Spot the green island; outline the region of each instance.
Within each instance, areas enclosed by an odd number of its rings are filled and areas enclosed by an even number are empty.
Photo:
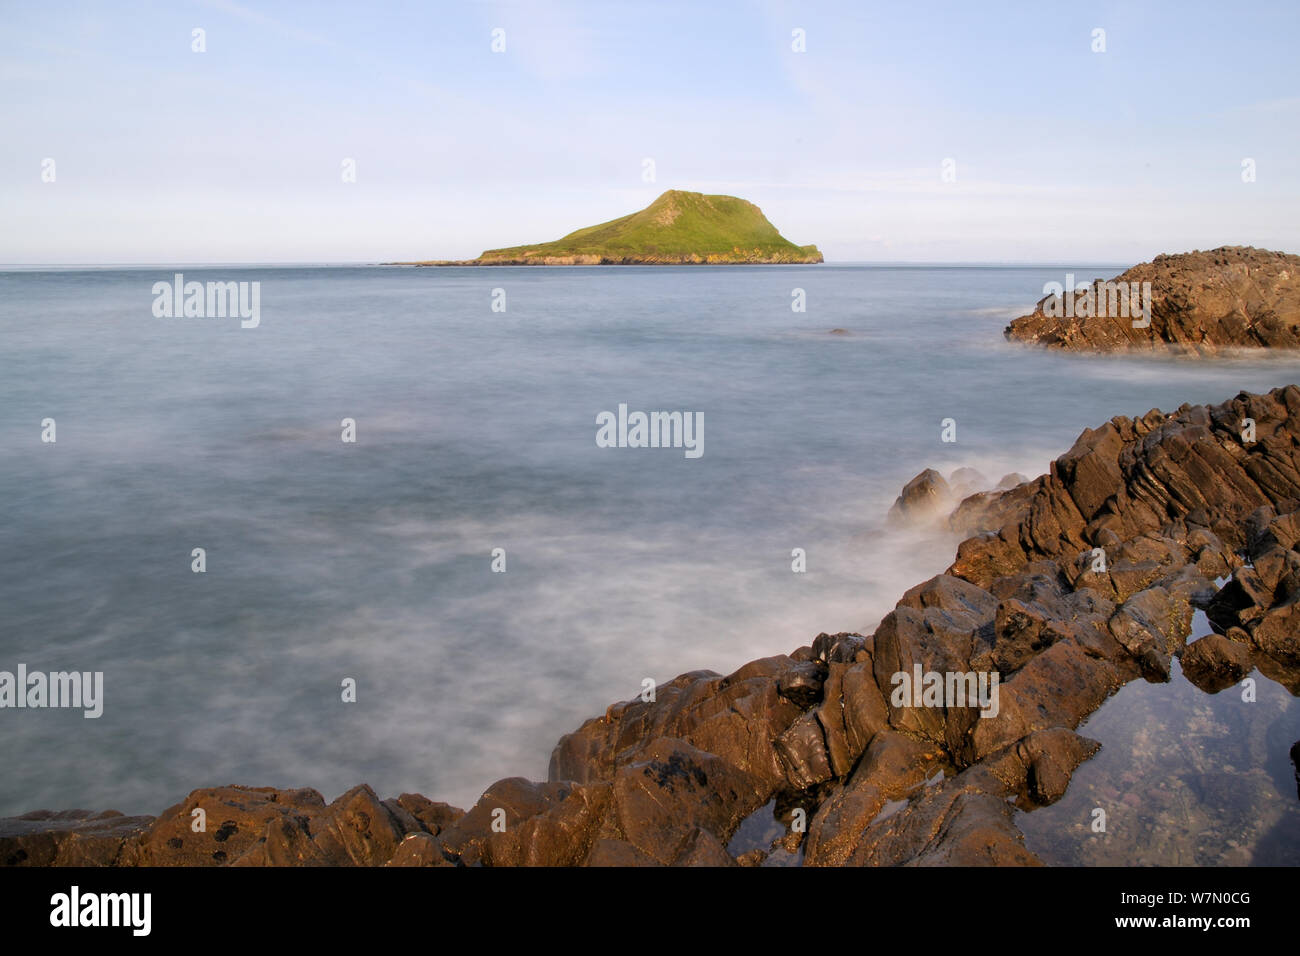
[[[823,257],[815,245],[798,246],[783,237],[755,204],[736,197],[668,189],[643,210],[608,222],[583,228],[551,242],[487,250],[475,259],[385,263],[395,265],[441,266],[468,265],[582,265],[625,264],[664,265],[693,264],[765,264],[822,263]]]

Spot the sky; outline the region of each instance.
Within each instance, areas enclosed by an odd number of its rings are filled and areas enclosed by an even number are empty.
[[[0,263],[358,262],[471,257],[488,248],[543,241],[635,211],[669,188],[738,195],[757,203],[788,240],[819,245],[828,261],[931,262],[1138,262],[1156,255],[1237,243],[1300,253],[1300,3],[1005,3],[531,2],[504,3],[6,2],[0,9]]]

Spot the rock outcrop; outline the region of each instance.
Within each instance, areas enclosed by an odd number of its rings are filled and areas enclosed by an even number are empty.
[[[1107,352],[1128,349],[1173,349],[1202,355],[1230,348],[1300,348],[1300,256],[1245,247],[1223,247],[1209,251],[1159,256],[1106,281],[1113,286],[1085,285],[1040,299],[1033,313],[1016,319],[1005,329],[1006,338],[1060,349]],[[1150,291],[1150,316],[1140,315],[1145,291]]]
[[[755,660],[726,676],[704,670],[683,674],[648,695],[614,705],[558,741],[545,783],[511,777],[493,784],[467,813],[412,794],[384,801],[363,785],[327,804],[318,792],[231,787],[199,790],[155,819],[44,813],[0,821],[0,860],[9,865],[670,865],[1036,865],[1015,824],[1014,811],[1053,803],[1064,795],[1072,774],[1100,745],[1074,732],[1083,720],[1129,680],[1168,681],[1174,655],[1197,685],[1212,689],[1254,668],[1300,691],[1300,386],[1242,395],[1222,404],[1118,418],[1085,433],[1043,476],[1007,489],[971,495],[952,514],[953,525],[971,530],[949,570],[907,591],[873,634],[823,634],[791,653]],[[1204,610],[1214,632],[1187,646],[1197,608]],[[911,699],[900,676],[924,678]]]

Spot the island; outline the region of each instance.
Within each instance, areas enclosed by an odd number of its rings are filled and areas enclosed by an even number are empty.
[[[821,263],[824,258],[815,245],[797,246],[782,236],[757,205],[736,197],[668,189],[644,209],[608,222],[583,228],[551,242],[487,250],[475,259],[384,263],[388,265],[440,266],[583,265],[783,264]]]

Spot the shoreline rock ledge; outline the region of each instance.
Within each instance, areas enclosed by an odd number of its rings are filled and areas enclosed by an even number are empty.
[[[327,803],[315,790],[224,787],[197,790],[156,818],[48,810],[0,821],[0,862],[9,865],[605,865],[1039,865],[1016,826],[1014,813],[1058,801],[1077,766],[1100,746],[1074,732],[1082,720],[1129,680],[1169,681],[1172,656],[1186,654],[1188,677],[1213,684],[1251,667],[1300,693],[1300,387],[1292,385],[1261,396],[1244,393],[1220,405],[1117,418],[1084,433],[1045,475],[1008,489],[969,496],[953,512],[953,525],[971,529],[949,570],[908,590],[872,634],[823,634],[794,652],[751,661],[729,675],[697,670],[658,686],[654,702],[619,702],[558,741],[545,783],[510,777],[493,784],[468,812],[411,793],[383,801],[366,785]],[[919,666],[923,671],[998,673],[1001,681],[997,716],[958,706],[895,707],[892,676]],[[1203,608],[1215,632],[1188,645],[1195,609]],[[1254,441],[1242,438],[1247,418],[1255,420]],[[201,808],[207,829],[191,828]]]
[[[1122,309],[1108,294],[1094,293],[1094,304],[1080,303],[1077,309],[1064,288],[1062,296],[1048,295],[1038,302],[1033,313],[1013,320],[1003,333],[1007,339],[1067,350],[1106,352],[1125,350],[1170,350],[1205,356],[1227,349],[1275,348],[1300,349],[1300,256],[1233,245],[1209,251],[1157,256],[1153,261],[1138,265],[1106,282],[1124,285],[1139,306],[1145,284],[1150,283],[1150,327],[1133,328],[1132,309]],[[1080,279],[1074,290],[1097,289]]]

